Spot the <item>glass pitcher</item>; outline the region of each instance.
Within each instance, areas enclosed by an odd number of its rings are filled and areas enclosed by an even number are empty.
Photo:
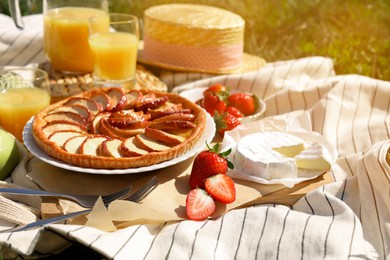
[[[93,57],[88,42],[88,19],[94,15],[103,14],[107,14],[108,10],[108,5],[107,0],[44,0],[43,8],[44,24],[44,48],[54,70],[66,73],[89,73],[93,71]]]

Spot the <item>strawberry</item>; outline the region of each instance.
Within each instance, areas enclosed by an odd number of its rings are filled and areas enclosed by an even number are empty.
[[[203,220],[210,216],[215,210],[216,205],[212,197],[209,196],[205,190],[199,188],[195,188],[189,192],[186,198],[186,213],[189,219],[194,220]]]
[[[227,113],[231,114],[237,118],[242,118],[244,116],[242,112],[237,108],[233,106],[228,106],[226,110]]]
[[[224,136],[224,133],[233,129],[237,126],[241,124],[240,120],[231,114],[227,113],[222,113],[224,114],[217,114],[214,116],[214,120],[216,124],[217,132],[222,136]]]
[[[255,103],[253,98],[251,94],[245,93],[234,93],[229,96],[227,100],[229,105],[233,106],[239,109],[245,116],[252,115],[255,111]]]
[[[232,163],[226,159],[226,156],[230,154],[231,149],[221,153],[218,152],[219,148],[219,144],[218,143],[212,148],[209,147],[206,142],[208,149],[201,152],[195,157],[191,171],[189,183],[191,188],[193,189],[197,187],[204,188],[204,183],[207,178],[214,175],[219,174],[226,174],[228,168],[234,168]]]
[[[198,100],[195,102],[198,106],[199,106],[203,108],[204,106],[204,99],[202,98]]]
[[[232,178],[225,174],[218,174],[208,178],[205,182],[205,188],[208,194],[214,199],[220,202],[227,204],[232,203],[236,198],[236,194],[235,185],[232,179]]]
[[[228,96],[229,89],[221,84],[218,83],[218,84],[213,85],[207,88],[203,93],[204,96],[208,93],[212,92],[213,93],[219,94],[227,93],[227,95]],[[223,94],[225,95],[226,95],[226,94]]]
[[[221,100],[219,96],[213,93],[210,92],[206,94],[203,100],[203,108],[212,116],[214,116],[215,112],[222,113],[225,111],[227,105],[226,104],[223,100]]]

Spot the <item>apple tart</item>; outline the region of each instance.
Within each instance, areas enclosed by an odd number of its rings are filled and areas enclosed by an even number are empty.
[[[199,106],[177,94],[151,91],[133,90],[125,90],[120,88],[112,87],[110,88],[97,88],[64,99],[47,107],[35,115],[32,126],[33,137],[39,147],[49,155],[66,163],[88,168],[105,169],[124,169],[148,166],[176,158],[190,150],[202,136],[206,125],[206,114]]]

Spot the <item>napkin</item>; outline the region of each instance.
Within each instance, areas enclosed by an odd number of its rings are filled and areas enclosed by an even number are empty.
[[[36,221],[38,219],[40,211],[40,205],[41,201],[39,197],[35,197],[23,196],[8,194],[0,194],[0,221],[1,219],[0,227],[7,228],[11,227],[15,224],[25,224]],[[19,148],[21,159],[15,168],[12,174],[14,179],[19,184],[11,183],[8,179],[4,181],[0,181],[0,187],[9,188],[27,187],[30,188],[38,188],[30,179],[26,178],[25,174],[27,165],[31,157],[28,152],[22,144],[18,141],[16,141]]]
[[[321,144],[328,153],[330,162],[332,165],[337,158],[337,152],[333,146],[327,142],[325,138],[319,134],[311,131],[310,120],[309,114],[304,112],[300,113],[296,113],[296,117],[286,118],[270,117],[263,120],[255,121],[240,125],[231,131],[228,131],[224,136],[221,149],[224,150],[231,149],[231,152],[227,158],[234,163],[234,155],[236,152],[237,145],[242,137],[255,133],[264,132],[270,132],[274,131],[287,133],[296,137],[308,144],[317,143]],[[245,172],[239,169],[239,167],[235,167],[234,169],[228,171],[228,175],[234,178],[265,184],[281,184],[289,188],[290,188],[299,183],[315,178],[324,173],[324,170],[312,170],[298,169],[298,176],[293,178],[277,178],[268,180]]]

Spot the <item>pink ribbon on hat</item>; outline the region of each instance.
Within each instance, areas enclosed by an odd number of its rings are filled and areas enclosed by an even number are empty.
[[[186,68],[190,69],[216,71],[236,69],[241,65],[243,53],[243,44],[231,45],[231,46],[205,47],[193,46],[174,44],[158,41],[144,34],[144,46],[143,55],[144,59],[168,65],[168,66]]]

